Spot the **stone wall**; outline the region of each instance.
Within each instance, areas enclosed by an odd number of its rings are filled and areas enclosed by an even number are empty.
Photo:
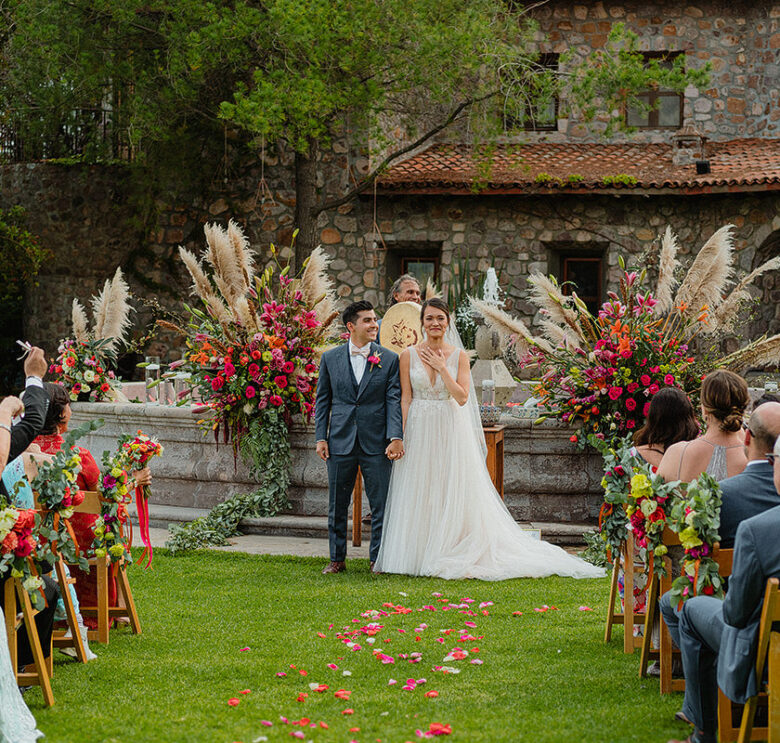
[[[204,438],[190,409],[137,404],[73,403],[72,427],[91,418],[102,418],[106,425],[79,442],[100,462],[103,450],[114,450],[118,436],[141,429],[147,434],[157,437],[165,449],[164,457],[153,462],[155,504],[202,508],[209,508],[235,492],[245,492],[253,486],[245,465],[234,460],[230,445],[216,445],[212,438]],[[572,430],[551,420],[535,427],[528,421],[507,417],[505,436],[505,502],[516,519],[523,521],[558,523],[595,523],[602,498],[600,483],[602,472],[600,455],[581,452],[568,440]],[[292,515],[327,516],[327,478],[325,464],[316,456],[312,429],[297,429],[292,436],[292,484],[290,495]],[[368,512],[368,501],[364,498],[364,512]]]

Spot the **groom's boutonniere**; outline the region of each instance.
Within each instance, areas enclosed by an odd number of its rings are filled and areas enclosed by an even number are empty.
[[[367,360],[371,365],[372,370],[374,367],[381,368],[381,355],[377,353],[377,354],[368,355]]]

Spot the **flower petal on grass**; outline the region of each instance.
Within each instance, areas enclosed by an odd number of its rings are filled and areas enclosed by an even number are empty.
[[[227,703],[230,706],[236,707],[240,704],[240,700],[239,699],[234,697],[235,698],[230,698]]]
[[[581,606],[577,609],[582,612],[587,611],[593,611],[593,609],[589,607],[585,606]]]
[[[343,715],[350,715],[354,714],[354,710],[350,708],[347,708],[340,713]]]
[[[426,692],[425,692],[424,696],[428,698],[435,698],[439,696],[439,692],[435,690],[430,690]]]

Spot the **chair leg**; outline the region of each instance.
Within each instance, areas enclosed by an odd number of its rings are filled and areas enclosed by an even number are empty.
[[[768,736],[768,743],[780,743],[780,633],[772,632],[770,636],[768,688],[769,693]]]
[[[98,559],[96,568],[97,574],[97,619],[98,625],[97,638],[99,643],[107,645],[109,642],[109,615],[108,562],[108,557],[102,559]]]
[[[612,627],[615,622],[615,606],[617,598],[618,588],[618,580],[621,563],[621,553],[619,550],[613,563],[613,568],[605,628],[604,643],[609,643],[611,639]]]
[[[5,628],[12,667],[15,671],[18,666],[18,657],[16,641],[17,611],[17,605],[15,583],[14,579],[9,578],[5,582],[4,586]]]
[[[650,582],[647,593],[647,600],[645,612],[645,623],[641,649],[639,673],[639,678],[643,678],[646,676],[652,644],[652,631],[658,609],[658,602],[659,584],[656,575],[650,575]]]
[[[660,636],[660,652],[659,656],[660,674],[660,694],[668,694],[673,691],[672,670],[673,645],[670,633],[665,623],[661,621],[659,622]],[[671,589],[671,560],[668,558],[664,558],[666,565],[666,576],[659,582],[659,598]]]
[[[141,634],[141,628],[140,623],[126,571],[126,564],[123,562],[119,567],[117,576],[118,590],[124,598],[128,618],[129,618],[133,634]]]
[[[83,643],[77,616],[70,590],[71,580],[68,576],[63,559],[60,557],[55,566],[58,581],[62,598],[65,608],[67,621],[71,634],[71,639],[69,643],[75,650],[78,661],[82,663],[87,663],[86,652]],[[62,641],[58,644],[62,646]]]
[[[46,705],[50,707],[54,705],[54,699],[50,683],[50,678],[48,670],[49,665],[44,657],[34,618],[34,614],[30,599],[20,580],[15,579],[18,599],[21,604],[24,623],[32,653],[37,675],[38,684],[40,685]]]

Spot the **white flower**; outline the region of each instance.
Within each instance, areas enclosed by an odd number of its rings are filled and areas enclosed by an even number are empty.
[[[37,590],[39,590],[43,585],[42,579],[38,576],[31,576],[23,581],[23,587],[28,593],[32,593]]]
[[[86,370],[84,373],[84,379],[88,382],[93,382],[95,379],[95,373],[91,370]]]

